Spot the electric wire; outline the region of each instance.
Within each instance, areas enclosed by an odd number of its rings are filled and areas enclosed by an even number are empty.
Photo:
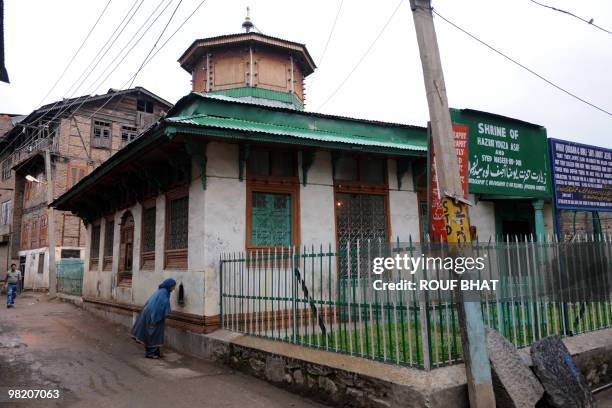
[[[112,0],[108,0],[108,1],[96,20],[94,24],[91,28],[86,36],[81,43],[77,50],[73,55],[58,78],[53,85],[46,94],[40,101],[36,106],[41,106],[44,101],[51,93],[55,88],[64,76],[69,68],[83,48],[85,44],[100,21],[108,8]]]
[[[328,49],[328,47],[332,38],[338,21],[343,7],[344,0],[341,0],[338,8],[333,22],[329,33],[322,52],[321,56],[319,60],[319,70],[323,63]],[[311,92],[314,87],[314,83],[316,79],[316,75],[311,82],[310,86]]]
[[[96,55],[69,88],[65,95],[69,97],[69,98],[73,96],[76,91],[71,91],[74,87],[84,75],[91,72],[91,67],[115,35],[119,29],[123,24],[138,2],[139,0],[135,0],[134,2],[117,27],[113,31],[102,47],[101,47]],[[59,99],[48,109],[51,110],[55,108],[59,104],[64,100]],[[21,123],[21,125],[31,125],[34,121],[26,123]],[[141,5],[144,0],[141,0]]]
[[[497,54],[542,80],[557,89],[583,103],[612,117],[612,112],[600,107],[589,101],[564,88],[543,76],[521,63],[472,34],[438,13],[435,9],[431,8],[433,13],[447,23]]]
[[[134,2],[119,24],[88,66],[69,89],[69,93],[76,83],[86,74],[79,84],[70,95],[71,98],[95,69],[90,69],[93,64],[97,65],[105,56],[133,18],[143,4],[144,0],[135,0]],[[61,107],[55,115],[44,123],[39,125],[38,131],[33,133],[29,139],[25,141],[22,145],[26,145],[39,137],[45,128],[62,114],[76,104],[77,102],[82,101],[79,107],[83,105],[87,100],[87,95],[76,98],[64,107]],[[0,157],[17,139],[15,137],[0,153]],[[48,109],[51,111],[63,100],[58,100]],[[33,121],[25,124],[26,125],[33,123]]]
[[[588,20],[577,15],[571,12],[561,9],[545,4],[539,2],[534,0],[529,0],[538,5],[570,16],[575,18],[596,28],[608,34],[612,35],[612,31],[602,27],[594,23],[594,19]]]
[[[366,50],[361,56],[357,62],[352,68],[347,75],[339,84],[329,96],[325,99],[323,103],[318,106],[317,110],[319,110],[329,102],[346,83],[364,60],[369,53],[385,31],[389,25],[393,18],[397,13],[404,0],[400,0],[394,10],[391,14],[374,39],[370,44]]]
[[[102,55],[98,54],[90,64],[84,71],[85,76],[71,94],[71,96],[77,93],[77,92],[89,77],[93,73],[109,51],[118,39],[122,34],[125,29],[134,17],[144,2],[144,0],[135,0],[134,4],[138,3],[138,5],[127,20],[123,25],[117,34],[113,39],[111,35],[112,40],[111,42],[110,38],[102,49],[106,48]],[[110,45],[108,43],[110,40]],[[106,45],[108,44],[108,48]]]
[[[163,43],[160,47],[145,60],[137,72],[123,84],[122,88],[124,88],[129,82],[133,83],[136,77],[140,71],[150,63],[155,57],[168,43],[182,28],[196,13],[207,0],[202,0],[187,17],[183,21],[177,28]],[[91,115],[90,114],[89,120],[93,117],[111,101],[115,98],[116,94],[113,94],[110,98]],[[116,102],[115,107],[123,98]]]
[[[88,73],[79,86],[72,92],[71,96],[78,90],[86,78],[91,74],[92,70],[88,69],[97,61],[100,61],[112,46],[132,19],[145,0],[135,0],[119,24],[115,28],[109,37],[88,66],[72,85],[69,89],[68,93],[86,72]],[[57,113],[50,119],[45,122],[38,125],[38,131],[33,133],[29,138],[19,145],[23,146],[29,144],[39,136],[46,127],[61,115],[77,103],[81,102],[76,111],[87,101],[87,95],[81,97],[77,97],[72,101],[59,109]],[[0,152],[0,157],[19,139],[15,136]],[[52,106],[47,109],[52,112],[54,108],[64,100],[57,100]],[[19,126],[22,126],[24,131],[26,126],[32,124],[35,120],[28,123],[20,123]],[[99,57],[103,51],[102,57]],[[115,34],[120,30],[118,35]]]
[[[155,8],[141,25],[134,33],[131,38],[127,41],[121,50],[117,53],[113,59],[93,82],[94,86],[92,93],[95,93],[116,69],[125,59],[159,18],[171,4],[172,0],[169,1],[159,14],[155,17],[151,23],[123,56],[111,71],[101,80],[100,79],[106,74],[108,70],[119,58],[149,21],[166,0],[161,0]]]
[[[135,47],[140,41],[148,31],[156,22],[159,18],[165,11],[170,4],[171,4],[173,0],[171,0],[162,11],[147,28],[140,37],[133,45],[114,68],[109,72],[103,80],[92,92],[96,91],[109,76],[119,67],[121,63],[129,54]],[[87,101],[86,97],[82,99],[80,98],[81,97],[77,98],[69,104],[61,108],[49,122],[53,121],[55,119],[60,116],[78,102],[81,101],[81,103],[74,110],[74,112],[78,111]],[[159,7],[163,3],[159,3],[158,7],[157,7],[149,17],[141,26],[136,32],[137,34],[142,28]],[[133,36],[128,42],[128,44],[135,37]],[[89,92],[85,93],[89,95]]]

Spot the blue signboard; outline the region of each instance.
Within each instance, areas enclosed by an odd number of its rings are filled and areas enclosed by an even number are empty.
[[[554,199],[557,209],[562,209],[592,211],[612,211],[612,150],[594,146],[554,139],[549,139],[549,147],[552,166]]]

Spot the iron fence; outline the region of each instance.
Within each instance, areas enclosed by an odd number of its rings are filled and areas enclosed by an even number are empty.
[[[398,364],[427,369],[461,361],[461,344],[458,318],[453,290],[446,290],[445,285],[459,276],[437,260],[456,259],[457,248],[434,243],[397,242],[351,242],[336,252],[331,246],[274,248],[221,255],[220,264],[221,317],[224,328],[270,339]],[[474,269],[460,278],[478,282],[489,281],[489,287],[470,293],[473,301],[480,302],[484,324],[497,330],[519,348],[527,346],[545,336],[555,334],[567,336],[610,327],[612,323],[612,243],[608,235],[578,237],[562,242],[552,237],[538,241],[529,237],[509,239],[503,242],[478,242],[460,248],[463,258],[479,259],[483,268]],[[409,272],[398,263],[378,274],[373,273],[376,259],[407,259],[423,259],[421,267]],[[404,285],[398,290],[378,290],[384,282]],[[421,281],[435,281],[439,287],[419,287]],[[490,285],[496,281],[495,291]]]
[[[78,296],[82,296],[82,286],[83,280],[84,264],[82,259],[63,259],[56,264],[57,278],[57,291],[63,293]]]

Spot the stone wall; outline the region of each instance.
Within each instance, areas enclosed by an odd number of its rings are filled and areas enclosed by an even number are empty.
[[[359,375],[352,372],[310,363],[297,359],[274,355],[263,351],[240,346],[232,345],[230,349],[229,365],[235,368],[300,394],[337,406],[366,407],[384,408],[393,406],[410,407],[424,407],[429,406],[426,396],[414,390],[396,385],[380,379]]]
[[[333,406],[369,408],[373,407],[432,408],[465,408],[469,406],[464,365],[460,364],[439,368],[429,371],[386,363],[249,336],[225,330],[218,330],[207,335],[180,330],[174,327],[166,327],[166,345],[186,354],[205,359],[217,361],[296,393],[324,402]],[[568,338],[563,340],[589,384],[593,388],[612,381],[612,328]],[[123,311],[102,307],[84,302],[83,307],[98,316],[130,328],[134,318],[133,312]],[[525,361],[530,365],[529,348],[520,351]]]

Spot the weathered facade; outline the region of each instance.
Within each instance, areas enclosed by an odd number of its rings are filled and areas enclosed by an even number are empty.
[[[10,247],[9,249],[12,215],[13,193],[14,190],[13,179],[0,176],[0,271],[4,272],[10,268]],[[23,119],[24,115],[8,114],[0,114],[0,144],[17,123]],[[6,175],[6,169],[4,169],[3,174]]]
[[[86,231],[80,219],[71,213],[57,212],[53,229],[48,225],[47,194],[48,185],[45,164],[45,150],[50,149],[52,189],[53,196],[57,197],[69,189],[87,174],[100,165],[135,138],[145,129],[154,123],[171,107],[169,103],[142,88],[136,88],[124,91],[111,90],[106,94],[65,100],[44,106],[25,117],[17,126],[7,133],[0,143],[0,160],[2,164],[2,185],[8,188],[1,197],[2,216],[6,218],[7,240],[10,249],[0,265],[16,262],[24,273],[24,288],[29,289],[48,289],[48,232],[55,230],[56,259],[69,258],[83,258]]]
[[[159,123],[82,180],[52,204],[60,210],[73,212],[87,223],[83,294],[85,303],[107,311],[130,315],[139,308],[164,278],[173,277],[180,287],[172,296],[171,325],[204,333],[218,327],[220,309],[219,264],[221,254],[237,251],[249,257],[254,251],[326,245],[332,252],[358,240],[380,242],[425,240],[428,229],[427,210],[427,128],[303,112],[304,93],[302,79],[315,69],[305,46],[260,34],[246,33],[195,41],[178,61],[192,76],[193,92],[180,100]],[[469,213],[481,239],[495,238],[497,209],[479,197],[470,196],[476,204]]]
[[[182,284],[184,299],[173,298],[175,324],[188,324],[192,330],[207,330],[216,326],[219,312],[218,267],[220,253],[237,250],[246,252],[266,248],[325,244],[335,248],[349,240],[368,239],[388,241],[396,235],[406,239],[420,235],[417,197],[412,180],[411,159],[425,155],[424,129],[304,113],[295,109],[272,107],[215,95],[194,93],[182,99],[161,123],[57,200],[55,205],[61,209],[71,209],[88,222],[89,245],[86,254],[87,263],[84,280],[84,300],[124,310],[142,304],[163,278],[172,277]],[[114,186],[117,195],[107,201],[109,206],[87,204],[87,197],[102,197]],[[126,180],[126,185],[116,189],[117,180]]]

